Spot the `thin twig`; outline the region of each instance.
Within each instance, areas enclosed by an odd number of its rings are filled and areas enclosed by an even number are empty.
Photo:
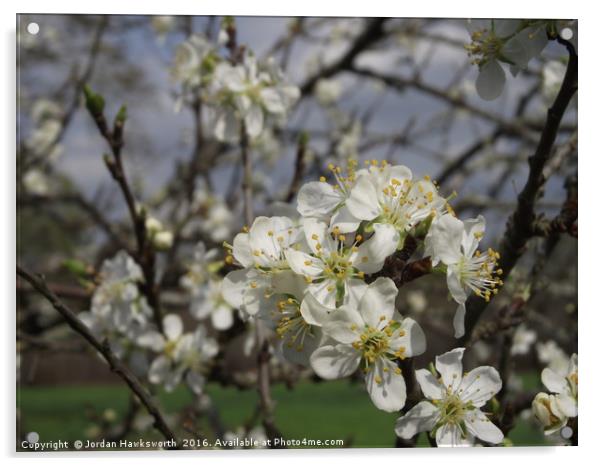
[[[175,434],[168,425],[163,415],[148,392],[137,378],[112,351],[107,340],[102,342],[96,338],[72,310],[60,301],[58,297],[48,288],[43,278],[33,275],[21,267],[17,265],[17,274],[29,283],[35,289],[50,302],[53,307],[61,314],[72,329],[79,334],[99,352],[108,363],[112,371],[122,378],[127,385],[132,390],[154,419],[154,426],[162,433],[166,440],[173,442],[176,449],[180,443]]]

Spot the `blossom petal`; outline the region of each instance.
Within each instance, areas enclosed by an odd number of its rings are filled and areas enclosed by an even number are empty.
[[[317,181],[319,182],[310,182],[303,185],[299,191],[297,201],[297,210],[302,216],[313,217],[322,217],[330,215],[344,199],[340,191],[335,190],[333,186],[326,182]]]
[[[422,401],[417,404],[404,415],[397,420],[395,427],[395,431],[397,436],[404,439],[410,439],[417,435],[418,433],[432,430],[437,422],[439,411],[440,410],[431,403],[427,401]]]
[[[399,234],[393,225],[386,224],[374,224],[374,235],[359,246],[357,254],[355,257],[354,264],[360,271],[367,273],[373,273],[382,269],[385,259],[396,251],[399,241]]]
[[[381,357],[376,362],[365,376],[366,383],[366,387],[372,401],[377,408],[387,412],[393,412],[398,411],[405,405],[406,397],[406,388],[405,381],[401,373],[397,371],[397,365],[391,361]]]
[[[359,340],[360,332],[364,329],[365,325],[363,319],[355,309],[342,307],[331,312],[326,322],[323,326],[324,333],[341,343],[350,344],[355,341]]]
[[[483,412],[482,413],[478,408],[467,413],[465,419],[467,430],[473,435],[484,441],[494,444],[498,444],[502,442],[504,438],[504,435],[501,430],[488,419]]]
[[[224,278],[222,285],[222,296],[230,306],[237,309],[241,309],[243,302],[243,296],[247,289],[250,278],[249,270],[242,269],[240,270],[235,270],[228,273]]]
[[[450,388],[452,392],[456,392],[460,385],[462,380],[462,360],[465,348],[457,348],[436,357],[436,361],[435,365],[442,378],[443,383],[446,388]]]
[[[283,114],[286,112],[286,108],[281,96],[275,89],[271,88],[263,88],[260,92],[260,96],[263,104],[267,110],[271,113],[276,114]]]
[[[232,253],[233,257],[244,267],[251,267],[254,263],[252,252],[249,240],[249,233],[239,233],[234,237]]]
[[[501,390],[502,386],[502,381],[497,370],[490,366],[481,366],[472,370],[463,377],[458,392],[461,399],[465,402],[472,401],[472,404],[478,408],[484,406],[486,402]]]
[[[305,276],[314,277],[322,274],[323,270],[322,262],[319,259],[315,258],[304,252],[291,249],[285,250],[285,256],[290,267],[296,273]]]
[[[390,278],[380,277],[373,282],[367,288],[359,303],[358,309],[365,323],[376,328],[381,320],[389,321],[392,317],[395,309],[395,302],[398,292],[394,282]]]
[[[213,327],[217,330],[226,330],[232,327],[234,320],[233,315],[232,308],[226,305],[221,305],[214,310],[211,315],[211,320]]]
[[[457,307],[455,312],[453,321],[454,333],[454,338],[461,338],[465,333],[465,320],[466,308],[465,303],[460,303]]]
[[[379,205],[378,196],[374,185],[369,178],[369,176],[360,176],[352,189],[349,197],[346,202],[347,206],[353,214],[356,217],[363,220],[372,220],[378,216],[380,212]]]
[[[336,211],[332,216],[330,225],[331,229],[337,227],[341,233],[348,233],[353,232],[357,230],[361,221],[353,215],[345,203],[339,208]]]
[[[165,334],[169,340],[173,341],[178,339],[182,335],[183,329],[183,324],[181,318],[176,314],[167,314],[163,319],[163,329]]]
[[[420,369],[415,371],[416,379],[420,387],[422,392],[426,398],[433,400],[438,400],[443,398],[446,394],[445,389],[433,375],[431,372],[426,369]]]
[[[541,377],[542,382],[550,392],[561,394],[570,394],[570,388],[567,379],[553,371],[549,368],[545,368],[542,372]]]
[[[413,357],[422,354],[426,349],[426,337],[421,327],[417,322],[410,318],[405,318],[401,323],[401,328],[403,331],[403,336],[396,338],[390,342],[391,347],[396,350],[403,346],[404,349],[404,353],[406,357]]]
[[[493,100],[500,96],[503,90],[506,81],[505,72],[497,60],[492,59],[482,66],[476,81],[476,90],[480,97],[485,100]]]
[[[191,389],[196,395],[200,395],[203,391],[205,383],[205,379],[202,375],[197,372],[189,370],[186,375],[186,381],[188,385]]]
[[[336,379],[345,377],[354,373],[357,369],[359,365],[361,356],[355,349],[348,345],[339,344],[335,346],[329,345],[320,347],[314,352],[310,358],[310,363],[313,370],[321,377],[325,379]]]
[[[306,241],[311,250],[314,254],[318,254],[320,251],[317,246],[319,244],[323,247],[327,242],[327,224],[314,218],[302,218],[301,223],[306,239]]]
[[[445,424],[439,428],[436,433],[436,442],[438,447],[463,447],[470,446],[474,443],[471,437],[467,438],[463,438],[461,430],[456,424]]]
[[[245,124],[246,130],[251,139],[258,137],[261,133],[263,129],[263,124],[264,118],[263,111],[259,105],[253,104],[250,108],[245,117]]]
[[[462,258],[461,250],[464,228],[463,222],[451,215],[444,215],[434,221],[431,226],[425,240],[427,249],[433,254],[431,258],[434,266],[441,261],[447,265],[456,263]]]
[[[320,326],[324,325],[328,320],[330,312],[334,310],[329,308],[328,308],[322,304],[309,292],[304,295],[304,297],[300,307],[300,312],[304,320],[311,325]]]
[[[311,332],[309,332],[305,335],[302,346],[289,345],[283,340],[280,349],[284,357],[290,362],[306,367],[310,366],[310,357],[319,346],[323,339],[323,335],[320,329],[314,327]]]

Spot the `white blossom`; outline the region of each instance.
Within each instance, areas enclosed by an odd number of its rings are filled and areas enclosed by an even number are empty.
[[[412,173],[408,167],[401,165],[394,166],[386,163],[380,165],[374,160],[368,169],[358,172],[356,184],[351,190],[346,206],[357,218],[371,222],[375,225],[390,225],[397,230],[401,240],[413,228],[422,221],[432,216],[436,217],[442,214],[446,209],[447,201],[439,195],[436,186],[427,178],[413,181]]]
[[[320,104],[325,105],[330,105],[336,102],[340,97],[342,93],[342,86],[339,80],[334,79],[330,79],[322,78],[316,83],[315,90],[315,94],[317,99]]]
[[[487,301],[498,292],[498,287],[504,283],[498,276],[503,272],[497,267],[498,253],[490,249],[486,253],[482,253],[477,249],[485,229],[485,219],[481,216],[475,219],[470,219],[463,222],[452,215],[444,215],[433,222],[426,237],[425,255],[430,255],[434,267],[440,262],[447,267],[447,282],[449,290],[453,298],[458,304],[454,320],[455,337],[458,338],[464,335],[464,318],[466,310],[465,305],[469,293],[473,292]]]
[[[154,350],[160,353],[152,363],[148,372],[149,381],[154,384],[161,384],[169,392],[173,391],[184,379],[192,391],[198,395],[202,392],[206,379],[205,375],[210,366],[212,359],[218,352],[218,346],[216,341],[206,335],[205,327],[199,326],[194,333],[183,333],[183,324],[179,316],[175,314],[168,314],[163,319],[163,328],[164,334],[157,332],[150,332],[145,335],[144,342]]]
[[[573,354],[566,369],[559,371],[552,370],[551,368],[546,368],[542,371],[541,378],[544,385],[551,394],[547,393],[538,393],[532,403],[533,414],[543,426],[545,435],[549,435],[559,430],[567,424],[569,418],[577,417],[578,413],[578,359],[576,354]]]
[[[240,139],[241,128],[243,124],[248,137],[252,140],[258,137],[263,130],[266,118],[278,123],[282,123],[288,111],[299,97],[299,89],[295,86],[288,84],[283,75],[272,60],[259,65],[252,54],[246,54],[241,64],[232,64],[228,62],[222,62],[216,66],[213,82],[207,98],[213,107],[213,115],[212,122],[214,135],[219,141],[236,142]]]
[[[523,324],[517,327],[514,334],[511,348],[510,349],[510,353],[513,355],[521,355],[528,354],[534,342],[536,341],[537,337],[536,333],[534,331],[530,330]]]
[[[510,71],[515,76],[520,69],[525,69],[530,60],[541,53],[548,41],[545,22],[510,19],[469,20],[468,27],[472,42],[466,48],[474,64],[479,65],[479,73],[476,83],[476,88],[479,96],[485,100],[493,100],[501,95],[506,81],[506,73],[501,63],[510,63]]]
[[[323,304],[328,307],[335,307],[347,294],[356,295],[363,290],[365,274],[379,271],[382,267],[386,258],[396,250],[399,239],[397,231],[389,225],[374,225],[374,235],[367,239],[360,235],[350,238],[341,233],[336,226],[330,233],[327,224],[312,218],[306,218],[301,221],[303,231],[309,250],[288,249],[285,253],[290,268],[296,273],[305,277],[309,285],[308,290]]]
[[[320,314],[318,318],[322,320],[322,328],[325,334],[332,338],[332,342],[317,349],[310,358],[312,368],[321,377],[327,379],[337,379],[352,375],[359,367],[364,372],[367,391],[376,407],[387,412],[396,412],[404,406],[406,399],[406,390],[405,381],[396,361],[422,354],[427,346],[423,331],[415,321],[409,318],[402,318],[395,309],[396,287],[392,280],[381,277],[368,286],[359,301],[344,305],[326,315]]]
[[[438,447],[474,445],[475,437],[492,444],[500,444],[504,437],[500,429],[492,423],[481,409],[502,387],[502,381],[496,369],[489,366],[480,366],[463,375],[462,360],[465,348],[457,348],[435,358],[439,378],[424,368],[416,371],[416,379],[426,400],[420,402],[397,420],[395,431],[400,438],[409,439],[425,431],[435,438]]]

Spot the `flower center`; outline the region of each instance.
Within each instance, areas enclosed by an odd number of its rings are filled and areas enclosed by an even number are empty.
[[[470,258],[463,257],[456,265],[459,275],[461,283],[472,290],[476,295],[485,299],[489,303],[492,294],[494,295],[498,293],[499,287],[503,285],[503,280],[499,277],[503,272],[501,268],[497,268],[500,256],[499,253],[490,248],[485,255],[476,250],[474,257]]]
[[[276,327],[276,332],[279,337],[285,340],[285,344],[290,348],[295,347],[297,351],[303,351],[306,335],[313,339],[312,329],[311,325],[306,322],[300,312],[300,304],[297,299],[289,297],[278,302],[276,310],[272,312],[273,319],[277,322]]]

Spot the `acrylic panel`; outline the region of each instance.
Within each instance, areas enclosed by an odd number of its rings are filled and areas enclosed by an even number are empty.
[[[22,14],[17,16],[17,451],[303,448],[359,448],[576,445],[578,441],[577,308],[577,20],[501,19],[163,16]]]

